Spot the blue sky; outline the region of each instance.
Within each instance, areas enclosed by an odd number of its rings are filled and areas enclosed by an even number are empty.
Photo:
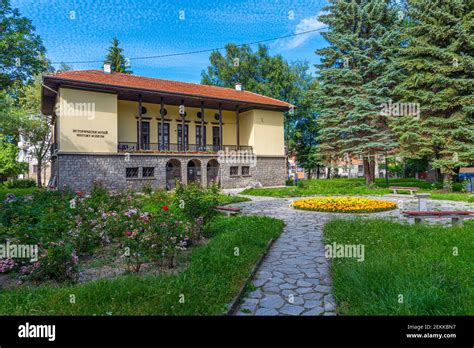
[[[23,15],[31,19],[47,50],[47,56],[52,62],[72,61],[103,60],[112,38],[117,36],[127,58],[177,53],[221,47],[230,42],[239,44],[283,36],[324,26],[317,19],[317,15],[326,4],[325,0],[296,0],[291,1],[273,0],[208,0],[163,0],[11,0],[11,5],[19,9]],[[192,55],[144,60],[131,60],[132,70],[138,75],[193,82],[200,82],[201,71],[208,66],[210,53],[201,53]],[[281,54],[289,61],[306,60],[312,65],[319,60],[313,51],[327,44],[317,32],[269,42],[271,54]],[[101,63],[87,63],[85,64],[71,64],[74,69],[101,69]]]

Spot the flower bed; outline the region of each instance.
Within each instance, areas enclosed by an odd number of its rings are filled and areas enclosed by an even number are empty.
[[[397,204],[389,201],[365,198],[345,197],[322,197],[320,198],[312,198],[297,200],[292,203],[292,206],[297,209],[327,212],[342,213],[358,213],[377,212],[395,209]]]
[[[114,268],[114,273],[125,268],[127,272],[139,272],[143,269],[153,267],[161,271],[165,268],[175,269],[180,267],[180,253],[204,242],[202,234],[204,224],[212,220],[217,213],[213,209],[221,200],[223,196],[217,187],[205,188],[191,185],[184,187],[179,185],[174,194],[158,190],[154,192],[148,191],[138,195],[132,192],[108,192],[97,183],[90,194],[68,190],[52,191],[39,191],[27,196],[0,201],[0,245],[30,245],[37,248],[37,257],[33,260],[26,258],[0,258],[0,274],[9,272],[9,277],[18,280],[18,286],[25,281],[39,283],[52,280],[57,282],[81,280],[81,271],[88,270],[84,260],[91,258],[109,260],[108,264],[104,264],[103,268]]]

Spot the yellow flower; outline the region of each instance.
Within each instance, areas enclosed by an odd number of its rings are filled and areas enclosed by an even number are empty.
[[[372,212],[388,210],[396,208],[396,204],[389,201],[364,198],[346,197],[324,197],[322,198],[311,198],[294,201],[293,206],[298,209],[321,211],[338,212],[342,212],[346,213],[353,212]]]

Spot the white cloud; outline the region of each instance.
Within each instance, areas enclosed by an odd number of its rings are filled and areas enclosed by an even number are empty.
[[[326,25],[318,20],[319,15],[324,14],[322,11],[315,16],[302,19],[296,26],[294,33],[297,34],[308,31],[322,28],[326,26]],[[309,39],[314,36],[319,34],[319,31],[314,31],[309,33],[296,36],[289,39],[284,43],[285,48],[292,49],[300,46]]]

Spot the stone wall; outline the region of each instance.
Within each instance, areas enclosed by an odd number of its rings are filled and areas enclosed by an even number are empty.
[[[67,186],[75,190],[89,191],[95,181],[99,182],[109,189],[131,189],[138,190],[145,186],[150,186],[154,188],[166,188],[166,163],[171,159],[178,160],[181,164],[181,181],[187,183],[187,165],[190,160],[199,160],[201,164],[201,183],[207,186],[207,165],[210,160],[219,158],[216,154],[208,155],[183,155],[157,154],[131,154],[127,156],[123,154],[74,154],[60,153],[55,161],[58,170],[57,175],[58,188]],[[256,182],[260,182],[264,186],[271,186],[284,185],[286,176],[285,157],[257,157],[256,166],[243,163],[230,164],[221,162],[218,177],[223,188],[233,188],[246,187]],[[126,167],[139,167],[139,178],[126,178]],[[154,178],[142,178],[142,167],[154,167]],[[238,175],[230,177],[230,166],[238,166]],[[249,166],[249,176],[242,175],[242,166]]]

